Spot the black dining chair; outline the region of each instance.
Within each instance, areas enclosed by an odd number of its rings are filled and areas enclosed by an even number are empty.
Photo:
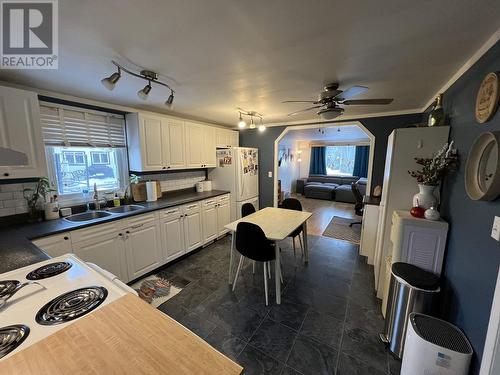
[[[351,190],[354,196],[355,200],[354,210],[356,215],[359,216],[363,217],[364,208],[363,197],[360,191],[356,182],[352,182],[351,185]],[[349,227],[358,224],[362,225],[362,221],[360,221],[350,222]]]
[[[303,228],[304,227],[300,226],[293,232],[287,237],[292,237],[294,256],[295,258],[296,253],[296,251],[295,238],[299,237],[298,238],[302,253],[302,257],[304,255],[303,240],[304,239],[300,237],[301,233],[303,238]],[[282,202],[281,207],[281,208],[285,209],[289,209],[298,211],[302,211],[302,206],[299,200],[298,200],[294,198],[287,198]]]
[[[265,296],[266,306],[268,305],[268,273],[270,269],[270,262],[275,260],[275,246],[274,242],[267,239],[262,229],[256,224],[244,222],[240,222],[237,226],[236,231],[236,250],[241,254],[232,289],[234,291],[236,286],[237,280],[242,267],[244,258],[248,258],[256,262],[263,262],[264,276]],[[281,277],[281,275],[277,275],[276,277]]]
[[[241,217],[244,217],[256,212],[256,210],[252,203],[244,203],[241,208]]]

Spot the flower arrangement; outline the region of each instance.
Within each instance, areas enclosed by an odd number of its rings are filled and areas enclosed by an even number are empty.
[[[51,187],[50,181],[45,177],[41,177],[38,181],[35,188],[25,188],[23,191],[24,198],[26,199],[28,208],[28,212],[30,217],[30,221],[36,221],[41,220],[41,216],[39,208],[39,203],[40,199],[46,200],[47,194],[54,191]]]
[[[417,180],[418,184],[437,186],[448,172],[455,170],[458,165],[458,151],[452,147],[454,143],[453,140],[450,144],[446,143],[433,158],[415,158],[417,164],[422,165],[422,170],[408,171],[409,174]]]

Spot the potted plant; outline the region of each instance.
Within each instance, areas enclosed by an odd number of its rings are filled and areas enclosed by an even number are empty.
[[[427,209],[437,205],[437,199],[434,193],[436,187],[439,186],[444,176],[453,170],[455,170],[458,164],[458,152],[453,147],[454,142],[445,144],[433,158],[415,158],[417,164],[422,166],[421,170],[408,171],[409,174],[417,180],[419,191],[420,192],[413,197],[413,206],[416,207],[418,206]]]
[[[26,199],[28,207],[28,214],[30,222],[37,222],[42,220],[42,209],[40,206],[40,197],[45,202],[48,193],[55,190],[51,188],[49,180],[45,176],[39,179],[35,188],[25,188],[23,191],[24,198]]]

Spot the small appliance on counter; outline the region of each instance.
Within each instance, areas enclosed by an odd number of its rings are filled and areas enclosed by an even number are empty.
[[[195,186],[196,190],[196,192],[198,192],[199,193],[204,191],[204,183],[202,180],[201,182],[197,182]]]
[[[139,183],[131,184],[131,186],[132,196],[134,201],[137,202],[143,202],[148,200],[146,182],[137,182]],[[157,199],[161,198],[162,194],[161,190],[161,186],[159,181],[150,181],[155,183],[156,185],[156,191]]]
[[[203,191],[212,191],[212,181],[208,180],[204,180],[206,181],[203,181]]]

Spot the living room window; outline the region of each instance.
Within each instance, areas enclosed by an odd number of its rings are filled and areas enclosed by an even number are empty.
[[[344,176],[352,176],[354,168],[356,152],[356,146],[350,145],[341,145],[337,146],[326,146],[325,158],[327,175]]]
[[[120,191],[125,188],[128,178],[127,158],[125,134],[125,123],[124,116],[110,113],[92,111],[79,108],[41,103],[40,108],[42,128],[45,145],[49,177],[61,200],[70,204],[82,202],[85,198],[81,192],[93,190],[94,183],[99,191]]]

